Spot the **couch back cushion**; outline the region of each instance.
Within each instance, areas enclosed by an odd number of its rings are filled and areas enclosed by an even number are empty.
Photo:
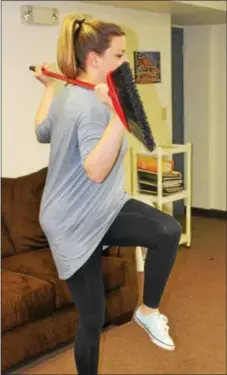
[[[5,227],[13,243],[16,253],[20,253],[31,250],[44,248],[48,247],[48,243],[39,223],[39,215],[40,203],[45,182],[47,173],[47,167],[32,174],[16,178],[2,178],[2,215],[4,219]]]
[[[1,221],[1,258],[6,258],[4,257],[10,256],[15,254],[15,251],[14,246],[7,230],[5,226],[4,219],[3,215],[2,214]]]

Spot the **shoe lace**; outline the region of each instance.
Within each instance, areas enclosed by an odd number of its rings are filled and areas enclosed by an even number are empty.
[[[163,314],[159,314],[160,319],[162,323],[164,331],[168,332],[169,330],[168,322],[168,318],[164,315]]]

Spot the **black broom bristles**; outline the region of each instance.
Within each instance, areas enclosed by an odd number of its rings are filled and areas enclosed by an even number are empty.
[[[116,93],[119,101],[130,131],[149,151],[153,151],[156,146],[155,141],[152,134],[151,128],[149,123],[137,88],[134,79],[131,69],[128,62],[124,62],[115,70],[111,74],[111,79],[115,88]]]

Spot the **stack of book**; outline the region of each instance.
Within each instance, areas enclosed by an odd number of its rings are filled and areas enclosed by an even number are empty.
[[[137,160],[137,167],[139,192],[146,194],[158,195],[158,166],[157,159],[148,155],[138,155]],[[173,160],[162,160],[162,168],[163,172],[162,177],[162,195],[166,196],[170,194],[179,192],[184,189],[182,175],[179,171],[174,171],[174,164]]]
[[[139,189],[140,193],[156,195],[158,194],[158,176],[157,172],[146,171],[141,169],[138,169],[138,179]],[[176,171],[171,171],[173,172],[165,173],[162,176],[162,192],[163,196],[165,196],[182,191],[184,189],[183,184],[182,175],[181,173]]]

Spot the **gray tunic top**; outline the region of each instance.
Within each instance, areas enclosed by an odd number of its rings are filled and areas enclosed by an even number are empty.
[[[73,275],[88,259],[94,251],[117,216],[129,197],[124,191],[124,171],[123,160],[126,149],[126,140],[125,137],[118,158],[110,173],[103,183],[98,184],[89,179],[83,167],[83,163],[86,157],[100,140],[110,120],[110,110],[99,101],[94,91],[74,86],[64,86],[54,99],[47,117],[36,129],[38,140],[43,143],[51,143],[50,157],[47,178],[41,202],[39,221],[50,246],[60,279],[66,279]]]

